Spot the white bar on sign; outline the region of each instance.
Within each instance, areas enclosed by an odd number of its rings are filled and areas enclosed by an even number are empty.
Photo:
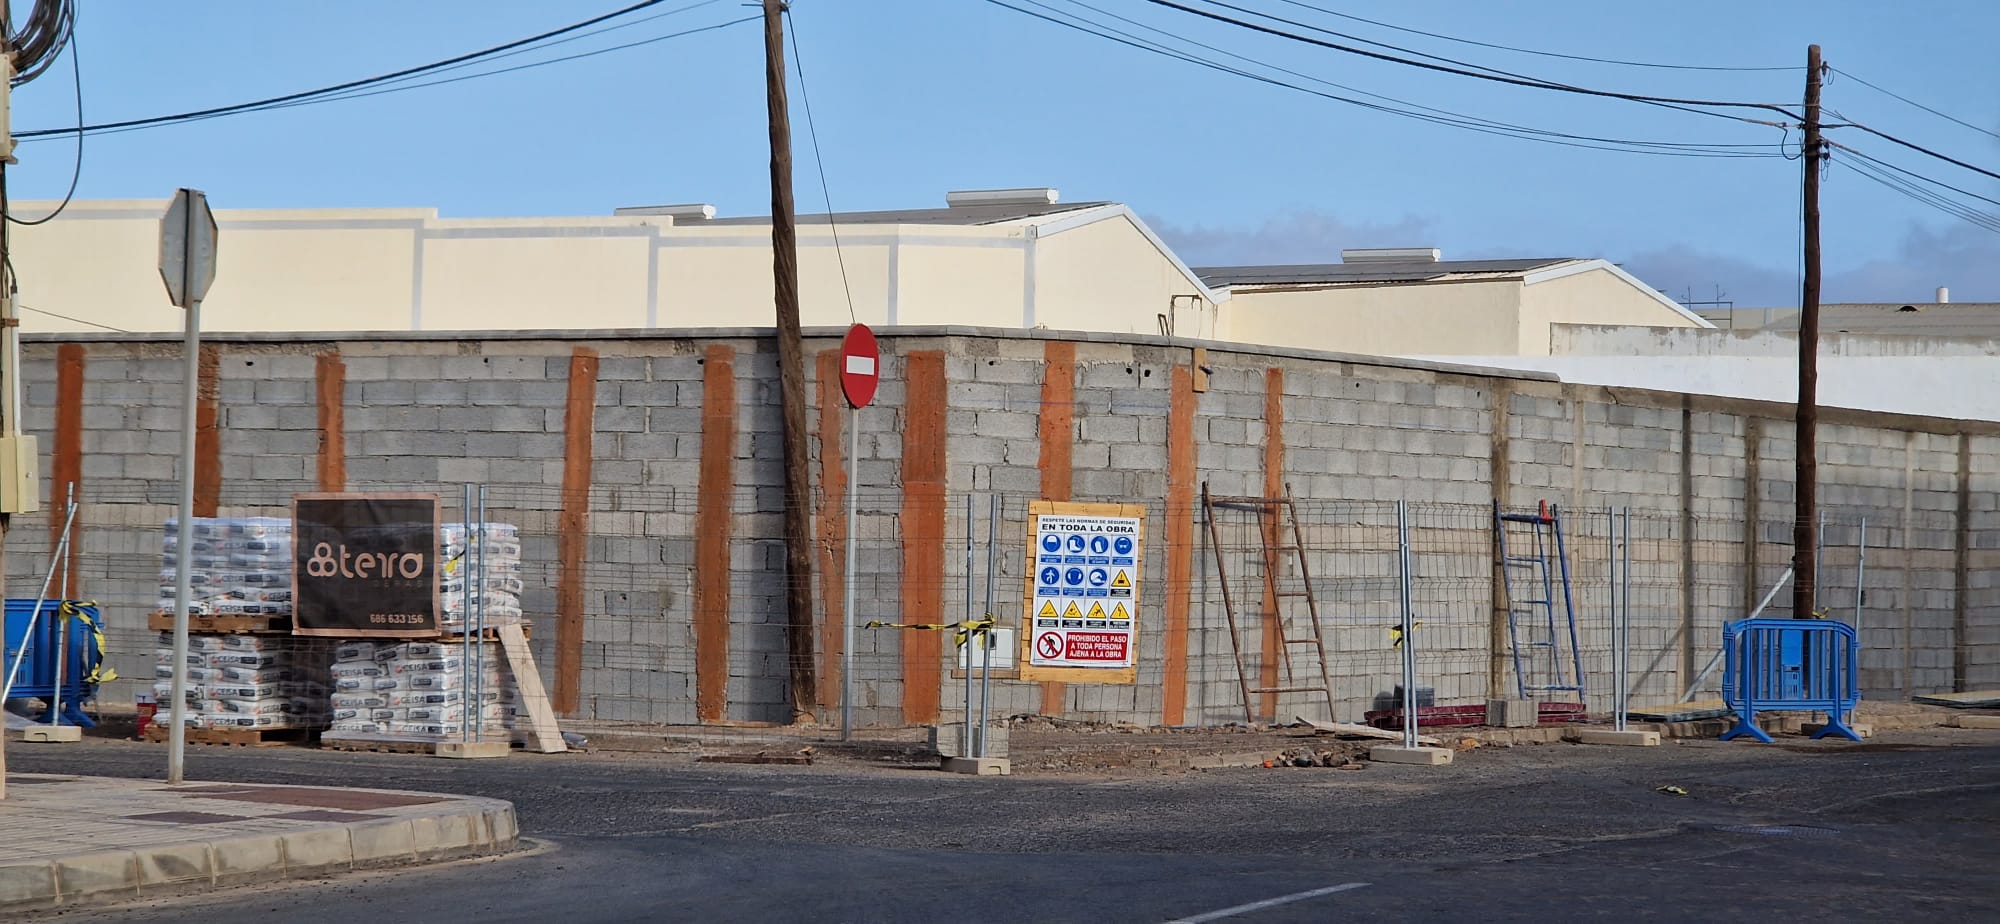
[[[874,375],[876,371],[876,360],[870,357],[858,356],[846,356],[845,361],[845,371],[850,374],[863,375]]]

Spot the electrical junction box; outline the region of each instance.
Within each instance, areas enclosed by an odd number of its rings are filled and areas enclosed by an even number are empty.
[[[40,508],[40,490],[37,437],[25,435],[0,436],[0,514],[36,513]]]

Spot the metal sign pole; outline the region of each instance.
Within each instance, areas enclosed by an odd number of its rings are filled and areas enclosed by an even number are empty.
[[[200,345],[199,300],[191,300],[185,311],[183,415],[181,441],[181,484],[177,522],[176,590],[174,607],[172,701],[170,708],[169,749],[167,783],[177,785],[184,781],[188,671],[190,580],[193,512],[195,437]]]
[[[843,640],[841,660],[841,741],[851,739],[853,716],[853,672],[855,633],[856,529],[857,496],[856,483],[860,469],[858,463],[859,441],[859,410],[850,405],[848,463],[850,470],[846,486],[847,513],[843,621]]]
[[[962,634],[965,640],[962,646],[964,653],[964,735],[961,739],[959,757],[977,757],[973,743],[973,666],[972,662],[973,642],[972,634],[968,630]],[[968,493],[965,499],[965,529],[966,533],[964,578],[962,588],[964,622],[971,623],[973,616],[972,581],[974,574],[974,561],[975,547],[973,531],[974,521],[974,497]]]
[[[1627,730],[1630,694],[1630,604],[1631,510],[1629,506],[1622,510],[1621,536],[1622,540],[1620,573],[1617,666],[1617,711],[1616,728],[1620,731]]]
[[[452,564],[457,574],[460,587],[461,659],[469,669],[471,658],[471,574],[473,522],[473,484],[464,482],[461,487],[460,554]],[[471,741],[469,716],[462,709],[461,716],[460,741]],[[470,676],[465,685],[469,687]]]
[[[68,639],[69,631],[66,605],[71,595],[71,577],[68,551],[66,546],[58,552],[62,577],[59,587],[58,608],[52,622],[57,633],[57,657],[54,675],[54,695],[48,723],[51,727],[61,724],[64,703],[63,690],[69,653]],[[75,497],[75,483],[71,482],[68,487],[65,509],[67,521],[73,521],[76,509]]]
[[[1862,625],[1862,609],[1865,596],[1865,580],[1868,522],[1867,517],[1862,517],[1859,526],[1856,589],[1854,612],[1854,627],[1858,638]]]

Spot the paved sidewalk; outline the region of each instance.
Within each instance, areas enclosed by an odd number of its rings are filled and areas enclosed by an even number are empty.
[[[131,898],[502,852],[514,848],[518,837],[513,805],[496,799],[368,789],[192,783],[174,788],[158,781],[11,773],[0,809],[0,914],[89,900]]]

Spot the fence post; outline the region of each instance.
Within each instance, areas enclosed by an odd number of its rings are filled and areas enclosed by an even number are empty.
[[[1418,700],[1416,688],[1416,661],[1413,612],[1413,586],[1407,501],[1399,500],[1396,505],[1400,581],[1399,585],[1403,688],[1403,719],[1404,747],[1414,749],[1418,747]]]

